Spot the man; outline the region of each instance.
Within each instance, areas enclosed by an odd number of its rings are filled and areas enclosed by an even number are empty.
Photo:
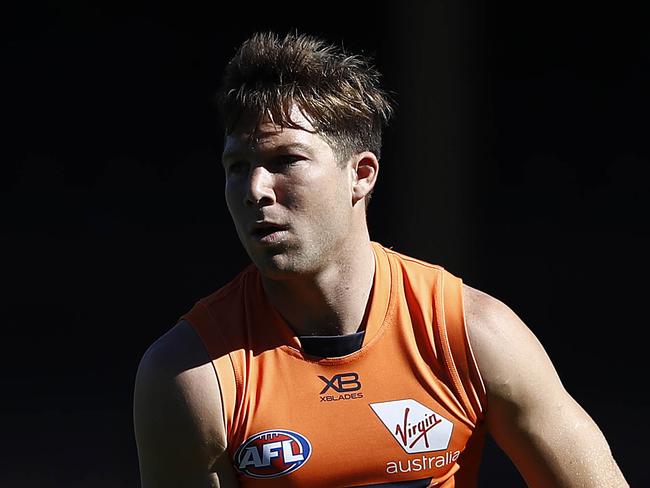
[[[531,487],[627,486],[600,430],[563,387],[545,351],[527,327],[503,302],[468,286],[442,268],[399,254],[371,241],[366,224],[366,208],[378,176],[382,130],[393,111],[374,68],[363,57],[351,56],[309,35],[256,34],[242,45],[227,67],[219,100],[226,135],[223,156],[226,200],[239,237],[253,264],[211,296],[201,299],[179,322],[148,349],[141,362],[136,379],[134,417],[143,487],[318,486],[475,486],[485,432],[489,432],[512,460]]]

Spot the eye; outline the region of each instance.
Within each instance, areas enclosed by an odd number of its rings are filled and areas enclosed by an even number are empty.
[[[296,155],[279,155],[281,156],[274,157],[271,161],[272,165],[279,168],[284,167],[288,167],[292,166],[301,161],[304,160],[304,157]]]
[[[226,173],[229,175],[237,175],[242,173],[246,171],[247,165],[248,164],[244,161],[234,161],[226,166]]]

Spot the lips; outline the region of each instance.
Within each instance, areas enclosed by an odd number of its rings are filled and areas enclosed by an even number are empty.
[[[252,226],[251,227],[249,232],[256,240],[260,240],[273,234],[282,231],[287,230],[288,226],[267,222],[260,222],[262,223],[257,223]]]

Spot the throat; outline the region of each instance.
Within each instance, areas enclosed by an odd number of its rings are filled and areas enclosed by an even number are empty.
[[[297,336],[343,336],[353,334],[364,328],[369,305],[372,299],[375,265],[372,247],[367,247],[368,254],[354,263],[333,263],[315,275],[297,276],[292,279],[274,280],[261,275],[263,287],[270,302]]]

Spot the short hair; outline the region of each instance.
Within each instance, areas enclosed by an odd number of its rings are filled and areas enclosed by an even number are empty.
[[[367,56],[347,54],[344,49],[311,35],[290,33],[283,37],[273,32],[258,32],[242,43],[225,68],[221,87],[217,93],[217,105],[226,134],[231,134],[241,121],[253,117],[258,124],[267,115],[279,127],[300,128],[289,116],[295,103],[320,135],[333,147],[341,164],[355,153],[368,150],[380,157],[382,133],[393,113],[392,103],[387,92],[380,85],[381,76]]]

